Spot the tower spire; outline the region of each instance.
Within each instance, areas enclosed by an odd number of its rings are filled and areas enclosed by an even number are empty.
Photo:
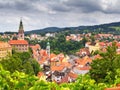
[[[18,33],[18,39],[24,40],[24,30],[22,20],[22,19],[21,17],[20,21]]]
[[[19,31],[22,32],[20,31],[24,32],[22,20],[22,17],[20,20]]]

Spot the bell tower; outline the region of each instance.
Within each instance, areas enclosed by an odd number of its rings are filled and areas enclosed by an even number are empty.
[[[48,41],[47,44],[46,50],[49,58],[50,58],[50,43]]]
[[[18,40],[24,40],[24,30],[23,26],[22,19],[20,21],[18,33]]]

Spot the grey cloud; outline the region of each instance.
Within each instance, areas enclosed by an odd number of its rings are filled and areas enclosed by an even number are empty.
[[[6,2],[3,1],[3,2],[4,3],[0,2],[0,9],[5,10],[13,10],[11,11],[16,10],[18,10],[24,12],[32,10],[34,10],[34,8],[29,0],[16,0],[12,1],[12,2],[11,4],[10,0],[6,0]]]
[[[53,11],[62,12],[67,12],[71,11],[71,8],[61,4],[59,5],[55,5],[51,6],[51,8]]]
[[[32,4],[37,4],[35,3],[39,4],[39,6],[43,4],[47,6],[48,7],[44,7],[50,10],[55,11],[58,13],[61,12],[59,13],[64,12],[62,13],[67,12],[72,12],[81,13],[79,12],[86,13],[98,12],[109,13],[120,13],[120,7],[119,9],[120,3],[120,1],[119,0],[115,0],[113,1],[117,1],[115,3],[112,1],[114,0],[107,0],[109,1],[105,0],[15,0],[13,1],[8,0],[4,1],[1,1],[0,4],[0,9],[6,9],[15,10],[19,10],[24,12],[28,11],[35,12],[39,12],[41,11],[37,8],[38,7]],[[103,2],[108,1],[105,3]],[[105,6],[106,8],[103,7]],[[114,4],[113,6],[113,2]],[[42,5],[41,7],[43,7]]]
[[[63,3],[65,7],[66,4],[66,7],[70,8],[72,12],[79,12],[77,13],[81,12],[86,13],[98,12],[107,13],[105,14],[109,13],[110,15],[110,13],[115,14],[120,13],[120,7],[119,9],[120,3],[120,1],[118,0],[69,0]]]
[[[120,4],[120,0],[0,0],[0,17],[3,17],[1,18],[0,19],[0,23],[1,27],[2,27],[7,30],[7,29],[14,30],[16,23],[18,22],[19,25],[19,21],[20,17],[23,17],[24,23],[27,30],[35,29],[53,26],[63,27],[66,26],[74,26],[94,24],[104,23],[106,22],[119,21],[120,15],[120,7],[119,9]],[[12,26],[10,27],[5,27],[3,26]],[[16,27],[18,28],[17,25]]]
[[[54,10],[58,12],[79,12],[77,13],[81,12],[85,13],[97,11],[101,10],[100,1],[101,0],[65,0],[65,2],[59,2],[61,1],[55,2],[53,3],[55,4],[51,4],[50,9],[51,7],[53,11]]]

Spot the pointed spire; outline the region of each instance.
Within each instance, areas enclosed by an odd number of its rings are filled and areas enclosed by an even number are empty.
[[[19,28],[19,32],[24,32],[22,20],[22,19],[21,17]]]
[[[20,21],[18,33],[18,39],[20,40],[24,40],[24,31],[23,26],[22,19],[21,17]]]

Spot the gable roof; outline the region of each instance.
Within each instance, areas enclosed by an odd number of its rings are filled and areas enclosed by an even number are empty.
[[[78,76],[78,75],[72,72],[68,73],[68,76],[72,78],[77,78]]]
[[[11,46],[6,42],[4,42],[0,41],[0,48],[11,48]]]
[[[10,40],[9,43],[11,45],[22,45],[23,44],[28,45],[28,42],[25,40]]]
[[[64,66],[62,65],[58,66],[51,66],[51,70],[54,71],[62,71],[64,68]]]

